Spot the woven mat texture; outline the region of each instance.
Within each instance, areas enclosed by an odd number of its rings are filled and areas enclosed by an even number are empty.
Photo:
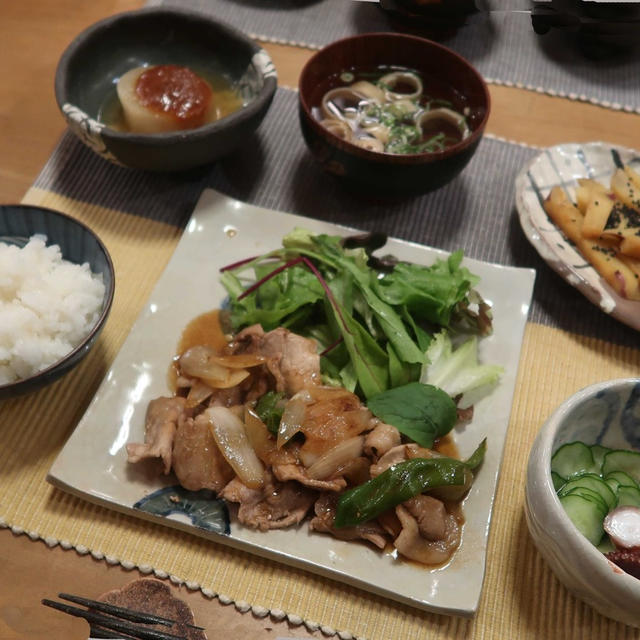
[[[261,155],[270,160],[260,164],[240,152],[212,169],[177,178],[151,176],[108,165],[66,135],[24,201],[53,208],[81,219],[99,234],[113,257],[118,285],[110,318],[94,349],[74,371],[38,393],[0,402],[0,523],[51,543],[76,547],[108,560],[166,572],[176,579],[252,605],[281,610],[371,640],[426,638],[459,640],[503,638],[577,640],[596,638],[627,640],[640,637],[637,631],[604,618],[574,598],[558,582],[535,549],[528,535],[523,512],[524,475],[529,448],[544,419],[569,395],[590,382],[639,374],[640,364],[637,336],[614,322],[611,337],[595,331],[604,315],[588,303],[580,310],[597,324],[568,328],[565,317],[545,314],[542,304],[527,328],[489,542],[486,580],[478,614],[473,621],[425,613],[312,574],[227,548],[191,535],[97,507],[47,485],[46,472],[87,407],[173,251],[201,189],[208,184],[248,201],[355,226],[378,226],[398,236],[441,246],[474,237],[472,232],[495,218],[496,243],[484,248],[470,240],[467,247],[472,255],[525,266],[512,248],[518,246],[517,225],[513,225],[513,172],[534,153],[533,149],[486,139],[469,169],[447,190],[402,204],[358,203],[329,184],[289,135],[290,164],[280,164],[277,121],[267,119],[256,136]],[[448,233],[441,216],[466,202],[455,233]],[[501,174],[479,182],[478,171],[490,161],[499,163]],[[294,109],[295,94],[279,91],[274,109]],[[555,276],[547,280],[549,287],[562,286],[561,297],[569,288]],[[536,288],[536,301],[545,300],[550,292]],[[517,243],[503,242],[500,229]],[[499,199],[486,206],[487,194]],[[529,251],[526,260],[538,259]],[[279,180],[277,190],[269,180]]]
[[[484,0],[483,4],[495,13],[480,12],[469,17],[464,25],[452,33],[431,32],[394,20],[375,3],[339,0],[152,0],[147,4],[185,7],[211,14],[258,39],[317,48],[344,37],[369,32],[409,31],[417,35],[437,40],[465,57],[491,82],[515,85],[587,101],[594,101],[616,109],[640,110],[640,85],[637,81],[636,72],[640,57],[640,47],[588,50],[568,31],[553,30],[542,37],[533,32],[530,15],[523,13],[531,8],[531,0]]]
[[[370,640],[421,638],[456,639],[550,638],[580,640],[587,637],[623,640],[640,637],[636,631],[604,618],[571,596],[557,581],[535,549],[527,532],[523,511],[523,485],[528,451],[543,419],[573,391],[597,380],[635,375],[640,367],[640,351],[530,323],[526,331],[515,400],[508,434],[489,543],[487,573],[479,611],[474,621],[423,613],[333,581],[224,547],[185,533],[155,525],[90,504],[49,486],[44,479],[49,467],[85,409],[179,239],[179,227],[84,203],[34,188],[29,191],[24,202],[60,209],[83,220],[101,235],[113,257],[119,286],[111,316],[96,347],[76,370],[49,387],[27,397],[3,401],[0,416],[0,514],[6,524],[24,529],[29,535],[83,547],[112,562],[118,561],[165,571],[176,578],[253,605],[279,609]]]

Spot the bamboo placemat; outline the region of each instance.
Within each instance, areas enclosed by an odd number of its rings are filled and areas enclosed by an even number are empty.
[[[470,16],[458,30],[452,33],[441,33],[422,30],[415,24],[395,21],[375,3],[344,0],[151,0],[148,5],[169,5],[194,9],[213,15],[260,40],[312,48],[320,48],[340,38],[375,31],[406,31],[439,41],[465,57],[492,83],[518,87],[598,104],[616,109],[640,112],[640,85],[637,81],[636,71],[640,58],[640,47],[610,50],[595,57],[578,44],[570,31],[553,30],[542,37],[534,33],[528,12],[532,4],[530,0],[485,0],[480,4],[494,12],[483,11]]]
[[[312,574],[223,547],[188,534],[116,513],[83,501],[49,486],[45,480],[47,471],[86,408],[178,242],[192,192],[216,177],[199,173],[189,176],[187,185],[166,180],[152,188],[145,176],[128,175],[131,211],[116,197],[118,182],[107,184],[113,193],[109,205],[94,200],[83,189],[81,176],[95,167],[85,164],[84,149],[71,145],[53,157],[45,171],[50,173],[28,192],[24,201],[61,210],[84,221],[100,235],[112,255],[116,271],[116,294],[110,318],[95,348],[73,372],[38,393],[0,403],[0,522],[14,531],[78,553],[90,553],[97,558],[173,578],[224,602],[233,602],[240,611],[252,610],[302,618],[311,628],[320,625],[323,634],[379,640],[414,638],[455,639],[551,638],[577,640],[585,637],[624,640],[640,637],[640,632],[604,618],[571,596],[558,582],[535,549],[527,533],[523,512],[524,477],[528,451],[540,426],[556,406],[577,389],[596,381],[639,374],[640,353],[639,349],[532,322],[527,327],[489,543],[486,579],[478,613],[473,621],[425,613]],[[183,206],[163,212],[163,204],[175,197]],[[60,184],[76,184],[73,196],[60,190]],[[56,171],[68,172],[66,183]],[[113,169],[104,167],[104,180]]]
[[[495,263],[535,269],[537,273],[530,317],[532,321],[627,346],[640,347],[640,334],[608,316],[553,272],[530,245],[520,227],[515,207],[514,181],[519,172],[540,150],[529,146],[486,137],[467,167],[457,178],[441,189],[418,197],[377,200],[371,197],[352,195],[331,176],[321,170],[306,147],[299,130],[296,91],[278,89],[271,108],[251,142],[214,165],[176,176],[129,170],[106,162],[83,145],[70,133],[66,134],[35,182],[36,187],[78,200],[181,227],[185,224],[203,188],[210,186],[238,200],[262,207],[293,213],[359,229],[381,231],[393,236],[450,251],[462,248],[469,257]]]

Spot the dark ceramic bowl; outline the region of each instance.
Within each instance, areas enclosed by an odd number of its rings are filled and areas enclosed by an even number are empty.
[[[302,131],[309,149],[325,170],[339,178],[355,190],[374,195],[402,196],[423,193],[439,188],[450,181],[462,171],[475,152],[481,139],[489,116],[490,98],[486,83],[480,75],[467,61],[451,50],[432,41],[408,35],[388,33],[371,33],[348,38],[332,43],[312,56],[303,69],[299,80],[299,114]],[[371,70],[382,65],[403,67],[415,70],[423,77],[426,93],[430,92],[430,84],[451,93],[454,109],[466,115],[471,135],[462,141],[439,152],[405,155],[399,155],[366,150],[336,136],[322,126],[311,111],[320,104],[322,96],[329,87],[329,79],[346,70],[357,69]]]
[[[245,143],[261,122],[271,103],[277,85],[275,69],[267,52],[240,31],[203,14],[174,8],[147,8],[112,16],[93,25],[76,37],[63,54],[56,71],[55,88],[57,102],[70,127],[82,141],[106,159],[133,168],[163,171],[179,171],[212,162]],[[151,134],[140,134],[120,131],[105,124],[104,119],[117,112],[119,105],[116,92],[117,81],[127,71],[135,67],[174,64],[185,66],[204,76],[221,75],[235,87],[242,99],[242,108],[219,120],[197,128],[175,132]]]
[[[392,16],[400,19],[403,27],[412,32],[412,27],[416,27],[427,33],[440,34],[445,34],[463,25],[466,21],[469,15],[477,11],[475,0],[437,0],[433,2],[422,2],[418,0],[379,0],[380,7]]]
[[[56,244],[60,247],[63,259],[78,264],[87,263],[93,273],[102,275],[105,291],[100,315],[95,325],[81,343],[63,358],[36,374],[9,384],[0,385],[0,399],[15,396],[36,390],[56,380],[76,365],[90,350],[103,328],[112,304],[115,286],[115,277],[113,265],[108,252],[101,240],[85,225],[67,215],[45,208],[26,205],[1,205],[0,210],[0,242],[22,246],[26,244],[31,236],[37,234],[46,235],[48,245]]]

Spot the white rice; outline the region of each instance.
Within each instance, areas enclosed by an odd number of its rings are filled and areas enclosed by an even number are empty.
[[[0,386],[32,375],[56,362],[78,346],[94,326],[100,316],[105,289],[101,275],[92,274],[88,264],[77,265],[63,259],[58,245],[46,246],[46,237],[35,234],[23,248],[0,242]]]

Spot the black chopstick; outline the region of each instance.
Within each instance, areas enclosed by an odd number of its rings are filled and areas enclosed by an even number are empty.
[[[62,603],[46,599],[42,599],[42,604],[53,608],[73,616],[83,618],[91,624],[107,629],[121,632],[131,637],[141,640],[186,640],[185,636],[179,636],[162,631],[147,628],[143,628],[129,622],[124,622],[111,617]]]
[[[159,624],[167,626],[173,626],[177,622],[174,620],[124,607],[100,601],[65,593],[59,593],[57,597],[78,604],[134,622],[150,624]],[[203,627],[185,623],[185,626],[195,629],[204,631]]]
[[[155,615],[137,611],[111,604],[65,593],[59,593],[58,597],[65,600],[89,607],[98,611],[111,614],[124,619],[134,622],[150,624],[158,624],[166,626],[172,626],[175,621]]]
[[[95,639],[108,640],[128,640],[132,638],[131,636],[121,631],[119,632],[108,630],[102,627],[91,624],[90,627],[90,636],[91,640]]]

